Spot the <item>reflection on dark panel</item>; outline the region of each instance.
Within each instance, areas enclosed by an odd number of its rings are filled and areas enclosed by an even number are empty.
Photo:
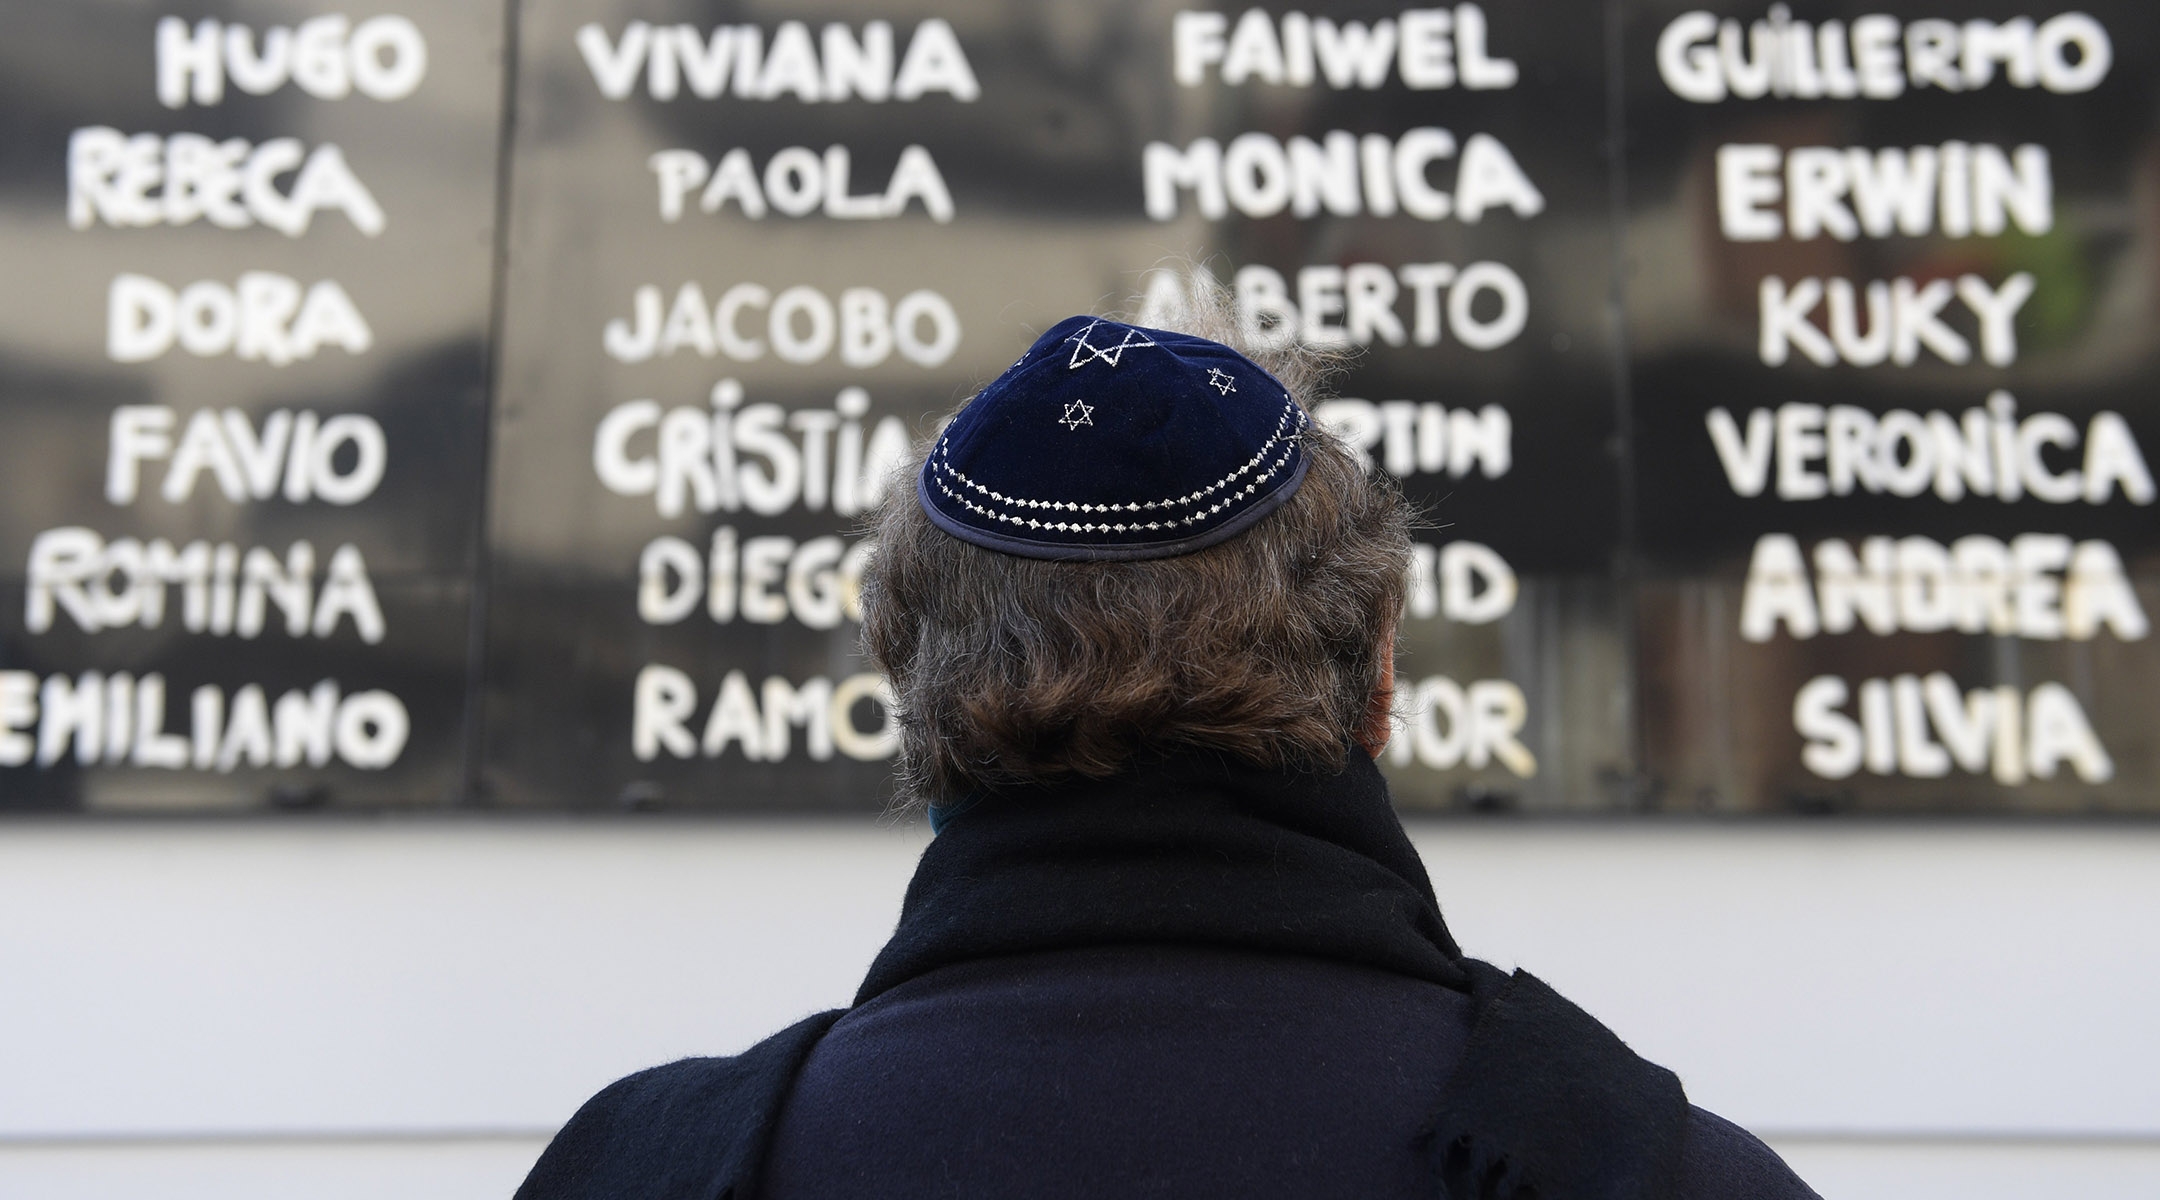
[[[1172,321],[1202,274],[1228,286],[1260,336],[1337,344],[1354,357],[1320,412],[1429,512],[1405,634],[1405,732],[1390,763],[1406,805],[1544,809],[1595,805],[1627,771],[1623,626],[1612,574],[1618,528],[1603,43],[1597,23],[1555,24],[1514,3],[1417,12],[1345,4],[1321,23],[1283,7],[1226,15],[1161,5],[1006,5],[968,11],[812,9],[591,3],[529,7],[521,25],[520,112],[513,152],[511,251],[494,489],[487,780],[495,804],[621,804],[626,780],[652,803],[786,808],[883,805],[892,739],[855,645],[856,528],[893,459],[1049,325],[1074,312],[1136,307],[1143,321]],[[887,37],[892,57],[868,67],[856,50]]]
[[[486,372],[502,11],[483,5],[318,6],[282,3],[187,9],[109,2],[11,6],[0,79],[9,136],[0,140],[0,253],[15,283],[0,302],[0,575],[10,596],[0,634],[0,808],[166,810],[444,805],[462,790],[469,629],[486,443]]]
[[[2154,807],[2153,649],[2148,621],[2160,552],[2147,448],[2160,436],[2153,397],[2160,373],[2152,310],[2159,211],[2150,202],[2160,149],[2149,7],[2106,3],[2059,15],[2010,4],[1804,5],[1773,9],[1634,3],[1626,29],[1630,367],[1645,579],[1637,594],[1639,688],[1646,767],[1672,809],[2111,812]]]
[[[178,13],[132,0],[10,5],[0,68],[0,547],[0,811],[345,809],[880,811],[891,803],[892,714],[856,646],[866,521],[910,447],[1060,317],[1117,311],[1174,324],[1199,288],[1226,288],[1251,338],[1333,346],[1344,358],[1315,413],[1421,506],[1387,769],[1406,808],[1505,813],[2153,812],[2160,767],[2151,612],[2160,595],[2160,498],[2147,452],[2160,437],[2160,88],[2150,5],[2104,0],[2055,13],[1997,0],[1538,3],[1185,5],[1143,1],[882,5],[652,0],[337,6],[270,0]]]

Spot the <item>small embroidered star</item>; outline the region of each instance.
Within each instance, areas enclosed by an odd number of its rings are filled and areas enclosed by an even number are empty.
[[[1233,377],[1217,368],[1210,368],[1208,382],[1214,386],[1220,394],[1227,394],[1236,391]]]
[[[1082,425],[1093,425],[1091,417],[1093,408],[1083,400],[1075,399],[1065,407],[1064,414],[1058,423],[1074,431]]]

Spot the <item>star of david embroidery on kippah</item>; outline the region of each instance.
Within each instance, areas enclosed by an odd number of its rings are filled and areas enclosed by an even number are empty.
[[[1076,369],[1098,359],[1105,361],[1113,368],[1119,366],[1123,354],[1127,349],[1154,348],[1157,344],[1136,329],[1126,328],[1118,344],[1107,346],[1097,346],[1088,341],[1089,335],[1101,322],[1092,322],[1066,341],[1076,345],[1068,365],[1069,369]]]
[[[1226,395],[1236,391],[1234,379],[1231,375],[1217,368],[1210,368],[1208,382],[1216,388],[1220,394]]]
[[[1082,425],[1093,425],[1091,415],[1094,408],[1081,399],[1075,399],[1065,407],[1064,414],[1058,423],[1065,426],[1072,432]]]

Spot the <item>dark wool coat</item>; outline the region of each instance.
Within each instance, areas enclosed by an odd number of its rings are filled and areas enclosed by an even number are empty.
[[[687,1060],[620,1080],[583,1107],[536,1164],[518,1200],[731,1200],[1174,1197],[1555,1200],[1809,1200],[1816,1195],[1755,1137],[1688,1103],[1673,1075],[1638,1058],[1604,1027],[1525,972],[1509,975],[1459,954],[1373,764],[1356,753],[1340,775],[1269,772],[1201,754],[1148,764],[1121,777],[980,797],[964,808],[926,850],[896,931],[849,1010],[815,1016],[733,1058]]]

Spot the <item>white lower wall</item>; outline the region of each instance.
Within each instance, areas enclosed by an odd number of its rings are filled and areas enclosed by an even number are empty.
[[[2079,1140],[1990,1141],[1978,1139],[1890,1139],[1866,1140],[1792,1139],[1773,1137],[1770,1142],[1817,1191],[1831,1200],[1993,1200],[2020,1196],[2029,1200],[2147,1200],[2160,1194],[2160,1140],[2139,1142]]]
[[[1696,1100],[1756,1129],[1812,1133],[2099,1136],[2160,1136],[2160,826],[1870,825],[1636,826],[1418,828],[1417,838],[1454,929],[1468,952],[1531,969],[1592,1010],[1648,1056],[1679,1070]]]
[[[506,1200],[547,1142],[544,1136],[529,1137],[213,1140],[175,1142],[11,1145],[0,1141],[0,1194],[15,1200]]]
[[[864,822],[407,820],[183,824],[23,823],[0,826],[0,1195],[30,1197],[499,1197],[580,1099],[618,1074],[687,1053],[728,1053],[806,1012],[843,1003],[890,926],[924,831]],[[1535,970],[1685,1077],[1695,1100],[1759,1131],[1830,1197],[2160,1196],[2160,827],[1802,824],[1757,825],[1425,823],[1413,827],[1456,933],[1470,953]]]
[[[208,1140],[173,1143],[0,1144],[0,1195],[29,1200],[425,1200],[501,1200],[511,1194],[545,1144],[545,1136],[524,1137]],[[1821,1194],[1834,1200],[1995,1200],[2070,1197],[2080,1200],[2149,1200],[2160,1193],[2160,1143],[1788,1139],[1772,1137],[1772,1144]]]
[[[732,1052],[808,1012],[844,1003],[886,935],[926,832],[843,824],[482,822],[330,823],[300,825],[51,825],[0,834],[0,949],[0,1136],[382,1133],[443,1131],[530,1132],[555,1128],[585,1095],[625,1072],[689,1054]]]

